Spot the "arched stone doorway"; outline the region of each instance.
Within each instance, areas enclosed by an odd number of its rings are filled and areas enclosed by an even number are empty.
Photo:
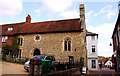
[[[36,48],[34,51],[33,56],[38,55],[40,55],[40,50]]]

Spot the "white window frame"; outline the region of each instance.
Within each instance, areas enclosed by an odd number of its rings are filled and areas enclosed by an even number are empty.
[[[20,37],[19,36],[18,41],[19,46],[23,46],[23,39],[24,38]]]
[[[20,59],[21,59],[21,50],[23,49],[18,49],[18,51],[17,58]]]
[[[3,36],[2,38],[2,42],[6,42],[8,38],[8,36]]]
[[[97,66],[96,66],[96,60],[92,60],[91,61],[91,68],[95,69]],[[93,61],[94,61],[95,61],[94,63]]]
[[[13,27],[7,27],[9,28],[6,30],[11,31],[13,30]]]
[[[95,45],[92,45],[92,53],[94,53],[96,52],[96,50]],[[93,49],[95,49],[95,51],[93,52]]]

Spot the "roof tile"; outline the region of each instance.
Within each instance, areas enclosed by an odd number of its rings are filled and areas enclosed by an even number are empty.
[[[30,23],[28,24],[24,22],[21,23],[9,24],[2,25],[2,35],[7,35],[22,34],[37,33],[43,33],[58,32],[67,32],[76,31],[80,31],[81,29],[81,23],[79,18],[75,19],[70,19],[64,20],[50,21],[40,22]],[[7,30],[9,27],[13,27],[13,30],[11,31],[7,31]]]

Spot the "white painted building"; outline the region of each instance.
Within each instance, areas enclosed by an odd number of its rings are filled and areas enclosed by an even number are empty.
[[[112,61],[110,60],[108,60],[104,65],[109,68],[112,67]]]
[[[88,61],[88,69],[91,70],[98,70],[98,52],[97,48],[98,40],[98,34],[90,32],[87,31],[86,37],[87,43],[87,47],[88,53],[87,51]]]

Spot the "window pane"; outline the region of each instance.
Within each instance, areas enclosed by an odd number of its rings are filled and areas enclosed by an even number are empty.
[[[47,55],[46,60],[50,60],[50,56],[49,58]]]
[[[10,27],[9,26],[8,31],[12,31],[13,29],[14,28]]]
[[[68,51],[72,50],[71,49],[71,41],[68,41]]]
[[[70,38],[66,38],[64,42],[64,50],[66,51],[70,51],[71,49],[71,39]]]
[[[19,50],[18,48],[16,55],[17,59],[19,56]]]
[[[93,41],[94,39],[95,41],[95,36],[91,36]]]
[[[92,48],[92,52],[95,52],[95,48]]]
[[[5,39],[6,38],[2,37],[2,42],[5,42]]]
[[[21,60],[21,49],[19,49],[19,57]]]
[[[64,44],[64,50],[67,51],[67,41],[65,41]]]
[[[22,43],[23,39],[22,38],[18,38],[18,45],[22,46]]]
[[[22,45],[23,39],[21,37],[20,42],[21,47]]]
[[[2,42],[6,42],[8,38],[7,36],[3,36],[2,38]]]
[[[96,61],[94,60],[92,60],[92,68],[96,68]]]
[[[20,38],[18,38],[18,45],[20,45]]]
[[[95,45],[92,45],[92,52],[95,52]]]
[[[40,38],[41,37],[37,35],[35,38],[35,40],[39,40]]]

